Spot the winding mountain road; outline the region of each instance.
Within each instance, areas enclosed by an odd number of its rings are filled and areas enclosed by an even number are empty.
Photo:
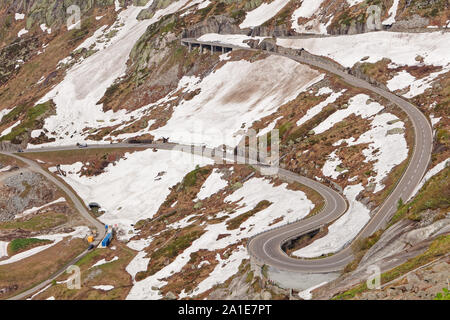
[[[67,195],[73,203],[75,208],[81,215],[85,219],[93,226],[97,229],[97,236],[93,244],[98,245],[105,235],[105,226],[100,222],[89,214],[86,208],[72,191],[68,187],[49,172],[45,170],[35,161],[7,152],[0,152],[2,154],[18,159],[26,164],[29,170],[40,174],[53,183]],[[56,279],[66,271],[68,267],[74,264],[87,254],[89,250],[85,250],[75,258],[59,270],[48,279],[41,283],[9,299],[16,300],[23,299],[42,289]]]
[[[348,207],[345,198],[338,192],[316,181],[283,169],[278,169],[278,176],[283,179],[300,183],[317,191],[325,199],[325,205],[321,212],[312,217],[265,232],[250,239],[248,243],[248,249],[251,256],[262,263],[280,270],[309,273],[328,273],[342,270],[353,258],[351,247],[347,246],[342,250],[329,257],[311,260],[294,258],[287,255],[281,248],[285,242],[317,229],[334,221],[346,213]],[[431,126],[428,120],[414,105],[394,94],[353,76],[329,64],[323,63],[315,59],[308,59],[301,56],[281,54],[266,51],[270,54],[284,56],[300,63],[307,64],[339,76],[350,85],[368,90],[394,103],[406,113],[413,126],[415,135],[414,148],[407,167],[402,177],[395,188],[355,239],[362,239],[385,227],[397,209],[397,203],[399,199],[408,199],[425,174],[430,160],[433,142],[433,135]],[[1,152],[20,159],[29,165],[33,170],[42,174],[59,187],[69,196],[82,215],[98,229],[100,235],[104,235],[104,226],[90,215],[74,193],[60,181],[33,161],[16,154]],[[176,149],[181,151],[192,152],[191,146],[174,144],[136,144],[120,143],[118,144],[101,144],[88,146],[89,149],[98,148],[152,148],[168,150]],[[229,49],[256,50],[249,48],[213,42],[200,42],[194,39],[183,39],[184,44],[205,45]],[[66,150],[79,150],[77,146],[66,146],[62,147],[49,147],[25,150],[25,153],[48,152]],[[41,289],[65,271],[65,269],[50,279],[13,298],[24,298]],[[233,159],[234,155],[230,153],[217,156],[217,151],[214,159]],[[206,148],[200,150],[201,155],[211,154],[212,149]],[[84,252],[78,259],[87,254]],[[260,164],[255,167],[265,166]]]
[[[310,54],[313,59],[303,56],[298,49],[298,55],[285,54],[272,51],[264,51],[272,55],[284,56],[295,61],[321,69],[338,76],[347,83],[352,86],[368,90],[392,102],[404,111],[412,123],[415,135],[413,152],[406,170],[395,188],[366,225],[360,232],[354,241],[360,239],[364,239],[380,229],[385,227],[396,211],[399,199],[408,200],[425,174],[430,162],[433,144],[433,135],[432,128],[428,120],[422,112],[408,101],[392,93],[369,83],[346,72],[328,63],[321,62],[322,58]],[[280,248],[286,241],[299,236],[335,220],[343,214],[342,210],[346,210],[336,193],[331,193],[329,188],[325,189],[322,185],[314,187],[326,200],[326,205],[323,211],[314,217],[297,222],[278,229],[269,231],[259,235],[250,240],[248,244],[249,253],[255,258],[261,262],[281,270],[314,273],[322,273],[338,271],[342,270],[353,258],[352,249],[349,245],[334,255],[325,258],[312,260],[298,259],[289,256]],[[191,47],[196,45],[209,46],[213,48],[222,46],[227,49],[237,49],[255,51],[256,49],[217,42],[207,42],[190,39],[182,39],[182,43]]]

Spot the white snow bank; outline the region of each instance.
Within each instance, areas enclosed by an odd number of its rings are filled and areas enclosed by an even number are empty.
[[[228,182],[220,177],[223,175],[218,171],[220,170],[216,168],[213,171],[204,183],[201,188],[197,196],[199,200],[202,200],[207,198],[216,193],[227,186]]]
[[[427,89],[431,88],[434,81],[437,77],[450,71],[450,66],[448,66],[440,71],[434,72],[425,77],[412,82],[410,86],[410,90],[407,93],[403,94],[404,97],[410,99],[416,97],[416,96],[424,93]]]
[[[336,151],[333,151],[329,156],[322,169],[323,175],[326,176],[330,177],[333,179],[337,179],[338,176],[348,170],[342,171],[340,172],[336,170],[337,168],[342,162],[336,154]]]
[[[9,171],[12,167],[10,165],[0,168],[0,172],[5,172]]]
[[[327,28],[332,20],[332,16],[327,17],[328,19],[328,23],[324,23],[320,20],[324,20],[322,12],[321,14],[319,9],[324,0],[304,0],[299,8],[294,11],[291,19],[292,21],[292,28],[298,33],[306,33],[323,34],[327,34]],[[309,19],[306,23],[302,24],[298,23],[299,18],[305,19]]]
[[[348,2],[349,6],[353,6],[362,2],[366,0],[347,0],[347,4]]]
[[[50,283],[49,285],[45,286],[45,287],[34,294],[29,298],[26,300],[34,300],[32,299],[48,289],[54,284]]]
[[[363,204],[356,200],[356,196],[365,188],[360,184],[357,185],[349,186],[344,190],[344,194],[349,201],[349,210],[328,228],[328,234],[309,245],[292,253],[293,255],[306,258],[311,258],[336,252],[343,248],[348,243],[353,240],[353,239],[370,219],[370,212]]]
[[[311,16],[316,13],[320,7],[324,0],[303,0],[300,7],[294,11],[294,16],[298,18],[300,17],[307,18],[313,17]]]
[[[41,24],[40,27],[42,31],[47,33],[50,34],[51,34],[51,30],[52,32],[51,28],[49,28],[45,25],[47,24]]]
[[[228,279],[234,275],[239,271],[239,267],[244,259],[248,259],[248,254],[246,248],[240,245],[237,250],[232,253],[227,259],[221,259],[220,255],[217,255],[216,258],[219,262],[218,264],[208,277],[201,282],[199,284],[195,290],[196,294],[198,294],[206,291],[218,284],[223,283]],[[183,296],[179,297],[183,299]]]
[[[21,37],[23,35],[27,34],[28,32],[29,31],[24,28],[23,28],[18,32],[17,37]]]
[[[342,140],[334,145],[338,145],[345,141],[350,146],[369,143],[368,147],[362,151],[365,158],[364,162],[373,162],[373,170],[377,176],[370,178],[369,182],[375,184],[374,193],[378,192],[385,187],[381,182],[385,179],[394,167],[402,163],[408,156],[408,148],[404,133],[404,123],[398,119],[395,115],[388,113],[383,113],[373,117],[370,130],[362,134],[356,141],[353,137],[348,139]]]
[[[322,286],[327,283],[329,283],[326,281],[319,284],[309,288],[305,290],[298,293],[298,296],[303,299],[306,300],[311,300],[312,298],[312,296],[311,291]]]
[[[19,13],[15,13],[15,20],[23,20],[25,16],[25,14]]]
[[[340,122],[345,119],[352,114],[354,114],[363,118],[368,118],[376,114],[385,108],[377,102],[373,102],[367,103],[370,98],[367,94],[358,94],[350,99],[347,108],[338,110],[332,114],[326,119],[312,130],[316,133],[314,134],[319,134],[324,132],[332,128],[336,124]]]
[[[414,190],[410,197],[407,201],[408,201],[416,195],[419,190],[423,187],[428,180],[439,173],[450,164],[450,158],[448,158],[437,165],[428,171],[419,184]]]
[[[7,256],[8,256],[8,252],[7,250],[9,242],[1,241],[0,242],[0,258]]]
[[[150,258],[146,258],[147,254],[145,251],[141,251],[130,261],[131,262],[127,265],[126,270],[132,277],[133,281],[134,281],[136,274],[142,271],[146,271],[150,260]]]
[[[0,110],[0,121],[2,120],[5,115],[12,111],[12,109],[8,109],[7,108]]]
[[[290,2],[289,0],[274,0],[269,3],[263,3],[258,7],[251,11],[247,12],[246,16],[244,20],[239,27],[242,29],[248,28],[252,28],[263,24],[267,21],[274,17],[280,10]]]

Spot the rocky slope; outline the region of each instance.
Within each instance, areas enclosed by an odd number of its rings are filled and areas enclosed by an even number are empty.
[[[0,1],[0,36],[0,139],[5,149],[10,143],[23,147],[73,145],[78,142],[97,143],[121,142],[130,139],[161,139],[168,136],[171,141],[234,148],[249,129],[255,129],[260,137],[270,137],[272,128],[279,128],[283,167],[327,184],[344,194],[355,206],[337,225],[332,224],[290,251],[301,257],[314,257],[335,252],[351,241],[399,179],[414,145],[411,125],[403,113],[392,104],[369,92],[351,87],[336,77],[317,69],[259,51],[210,52],[208,48],[189,50],[179,40],[188,37],[233,43],[262,49],[295,50],[302,48],[362,78],[394,91],[415,103],[429,117],[436,129],[436,141],[431,168],[439,167],[450,155],[448,147],[448,55],[444,54],[447,33],[428,26],[443,28],[448,24],[448,4],[444,1],[381,1],[381,29],[391,30],[385,33],[366,33],[362,41],[357,33],[368,32],[366,10],[375,1],[253,1],[218,0],[214,1],[81,1],[81,29],[66,30],[66,2],[36,1]],[[117,262],[112,271],[120,281],[108,284],[110,273],[89,270],[96,260],[96,252],[84,265],[89,285],[77,298],[99,297],[94,286],[110,284],[109,298],[225,298],[229,293],[238,298],[269,298],[287,298],[286,292],[273,288],[261,290],[266,280],[251,276],[246,264],[245,240],[256,232],[317,212],[322,204],[316,193],[298,186],[286,186],[277,180],[265,180],[246,167],[215,166],[203,159],[189,159],[164,152],[151,150],[117,155],[109,154],[96,159],[77,154],[44,155],[49,169],[62,177],[86,202],[99,201],[104,207],[99,219],[108,224],[117,224]],[[442,167],[436,182],[427,184],[413,200],[404,199],[394,226],[358,248],[358,260],[348,267],[346,278],[335,281],[334,295],[360,283],[368,264],[378,263],[388,268],[396,258],[404,261],[424,253],[438,234],[447,234],[448,193],[436,198],[437,191],[447,188]],[[296,210],[283,203],[282,191],[303,194]],[[67,298],[68,292],[55,285],[37,298]],[[390,50],[378,37],[393,38],[402,45],[400,51]],[[345,41],[355,54],[338,55],[347,48],[334,50]],[[302,34],[300,39],[262,39]],[[102,259],[114,259],[114,249],[100,255]],[[406,254],[398,251],[405,247],[415,247]],[[392,30],[421,31],[402,34]],[[341,37],[322,37],[327,34],[346,35]],[[263,188],[258,195],[252,191],[255,187]],[[226,282],[225,287],[215,286],[219,282]],[[319,35],[317,39],[304,33]]]

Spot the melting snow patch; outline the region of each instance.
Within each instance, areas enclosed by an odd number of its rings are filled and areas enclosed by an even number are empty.
[[[48,117],[45,121],[44,128],[53,133],[48,136],[56,138],[55,142],[40,145],[67,145],[82,141],[87,134],[83,129],[88,128],[100,128],[131,120],[131,115],[124,110],[115,113],[111,111],[103,112],[103,106],[96,104],[112,84],[125,73],[130,52],[137,41],[146,30],[148,26],[158,21],[161,17],[175,12],[186,5],[188,1],[184,0],[174,2],[164,9],[158,10],[152,18],[140,21],[135,19],[144,7],[129,6],[119,13],[117,21],[108,29],[104,26],[100,32],[96,32],[94,36],[99,36],[104,32],[116,31],[116,35],[106,43],[96,45],[97,37],[86,40],[85,45],[94,45],[97,52],[69,69],[63,81],[56,86],[37,103],[42,103],[52,99],[56,105],[56,115]],[[150,0],[144,8],[148,8],[152,4]]]
[[[369,96],[364,94],[360,94],[353,97],[349,100],[349,105],[346,109],[342,109],[335,112],[331,115],[325,120],[312,130],[317,134],[322,133],[330,129],[336,124],[340,122],[352,114],[358,115],[364,118],[368,118],[376,114],[385,108],[377,102],[373,102],[367,103],[369,99]]]
[[[220,255],[217,255],[216,258],[219,262],[215,268],[206,279],[199,283],[198,287],[193,291],[193,295],[197,295],[202,293],[208,290],[214,286],[223,283],[228,279],[237,273],[240,265],[244,259],[248,258],[248,253],[244,246],[240,246],[237,250],[232,253],[227,259],[221,259]]]
[[[450,62],[448,53],[450,50],[450,33],[435,32],[419,33],[411,33],[389,32],[381,31],[361,34],[311,39],[278,39],[276,44],[286,47],[297,49],[303,48],[311,53],[328,57],[336,61],[346,67],[351,67],[365,57],[370,57],[364,62],[374,63],[379,61],[384,58],[390,58],[395,65],[404,65],[415,66],[421,63],[415,59],[419,55],[425,58],[423,64],[446,67]]]
[[[197,39],[198,41],[209,42],[215,42],[219,43],[233,45],[247,48],[251,47],[244,41],[248,40],[259,40],[259,43],[267,37],[251,37],[244,35],[236,34],[226,35],[213,33],[209,33],[204,35]]]
[[[337,179],[338,176],[343,173],[347,171],[348,170],[344,170],[344,169],[340,171],[338,170],[338,166],[340,166],[341,162],[341,161],[334,150],[328,157],[328,159],[325,163],[322,169],[322,171],[325,177],[326,176],[330,177],[333,179]]]
[[[353,6],[362,2],[366,0],[347,0],[347,4],[348,2],[349,6]]]
[[[330,16],[327,24],[325,24],[320,21],[323,17],[319,13],[319,9],[324,0],[303,0],[300,7],[293,12],[292,19],[292,28],[298,33],[310,33],[327,34],[327,28],[332,20]],[[298,21],[300,18],[307,19],[311,18],[306,24],[300,25]]]
[[[307,289],[298,293],[298,296],[302,299],[307,300],[311,300],[312,298],[312,296],[311,291],[322,286],[327,283],[326,281]]]
[[[7,135],[10,133],[11,133],[12,129],[13,129],[19,125],[20,125],[21,121],[20,119],[19,121],[18,121],[6,129],[2,131],[2,134],[1,132],[0,137]]]
[[[12,167],[8,165],[9,166],[7,166],[0,168],[0,172],[5,172],[9,171]]]
[[[408,148],[404,133],[404,123],[398,119],[395,115],[388,113],[382,113],[374,117],[371,123],[371,129],[363,134],[356,140],[352,138],[344,140],[350,146],[369,143],[368,147],[362,151],[365,158],[364,162],[373,162],[373,171],[376,172],[376,176],[371,178],[368,182],[375,184],[374,192],[380,192],[385,186],[381,183],[389,173],[396,166],[402,163],[408,156]]]
[[[51,28],[49,28],[45,25],[47,24],[41,24],[40,27],[43,32],[48,32],[46,33],[51,34]]]
[[[403,70],[387,82],[387,86],[390,91],[394,91],[398,90],[403,89],[411,85],[411,84],[416,78],[409,73],[407,71]]]
[[[311,17],[317,12],[321,5],[324,0],[303,0],[300,7],[294,11],[294,18],[298,18],[300,17],[305,18],[309,18]]]
[[[389,9],[388,14],[389,15],[387,19],[382,22],[383,25],[391,25],[396,21],[395,18],[397,14],[398,4],[399,4],[399,0],[394,0],[392,7]]]
[[[5,115],[12,111],[13,107],[12,109],[8,109],[6,108],[0,111],[0,121],[2,120]]]
[[[28,30],[27,30],[25,28],[21,29],[18,33],[17,36],[20,37],[23,35],[28,33]]]
[[[148,267],[148,264],[150,260],[150,258],[146,258],[147,254],[145,251],[141,251],[130,261],[131,262],[127,265],[126,270],[132,277],[134,282],[136,274],[142,271],[146,271]]]

